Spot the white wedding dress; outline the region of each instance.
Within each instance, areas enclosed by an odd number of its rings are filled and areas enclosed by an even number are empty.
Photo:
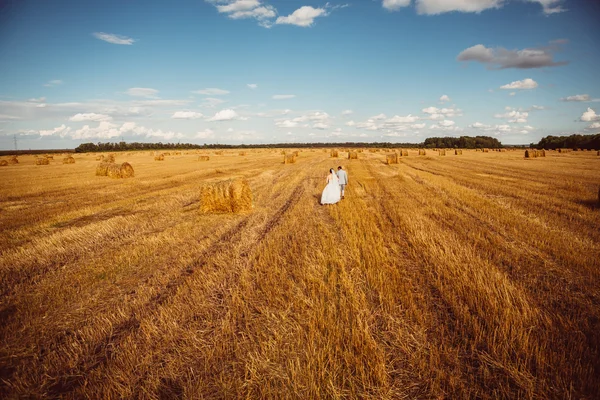
[[[341,197],[341,191],[339,183],[339,180],[335,174],[331,174],[332,177],[322,193],[321,204],[334,204],[340,201]]]

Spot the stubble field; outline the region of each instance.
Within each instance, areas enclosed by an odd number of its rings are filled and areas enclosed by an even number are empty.
[[[0,168],[0,398],[222,398],[523,399],[594,399],[600,391],[600,212],[597,202],[600,179],[600,157],[594,152],[550,153],[544,158],[524,160],[522,151],[438,155],[431,151],[421,157],[413,150],[396,165],[385,165],[385,152],[360,152],[358,160],[329,158],[329,150],[302,150],[295,164],[284,164],[280,151],[251,150],[243,157],[233,150],[201,162],[194,151],[156,161],[150,153],[116,154],[117,162],[129,161],[136,171],[132,179],[115,179],[95,176],[95,155],[75,155],[75,164],[34,165],[34,156],[19,156],[20,164]],[[239,214],[200,214],[198,189],[203,182],[244,177],[253,191],[254,210]],[[318,205],[328,168],[343,165],[350,175],[345,200],[334,206]]]

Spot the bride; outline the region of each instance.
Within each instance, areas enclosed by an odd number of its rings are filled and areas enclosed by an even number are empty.
[[[338,178],[335,173],[334,169],[330,169],[327,178],[327,185],[322,193],[321,202],[322,205],[327,204],[334,204],[340,201],[341,196],[341,192]]]

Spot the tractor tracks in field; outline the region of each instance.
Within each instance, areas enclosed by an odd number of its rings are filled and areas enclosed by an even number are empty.
[[[47,393],[52,397],[61,397],[72,393],[85,384],[87,375],[91,372],[106,365],[110,360],[114,358],[125,338],[139,331],[142,320],[152,316],[160,307],[165,305],[174,298],[179,290],[192,276],[199,268],[211,265],[211,257],[231,248],[230,243],[243,236],[248,231],[252,229],[252,215],[247,215],[239,222],[225,232],[206,249],[201,253],[197,260],[183,269],[178,275],[174,277],[154,296],[145,304],[135,311],[124,321],[114,326],[111,333],[95,344],[91,353],[80,359],[75,367],[60,372],[53,383],[48,386]],[[282,206],[278,209],[256,233],[257,239],[237,251],[238,255],[247,262],[253,252],[270,232],[279,225],[284,217],[299,201],[305,191],[304,185],[300,182],[294,189]]]

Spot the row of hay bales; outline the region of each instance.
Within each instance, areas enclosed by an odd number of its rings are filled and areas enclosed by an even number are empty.
[[[115,154],[112,154],[112,153],[105,156],[106,155],[100,155],[96,157],[96,161],[100,161],[104,162],[113,163],[115,162]]]
[[[545,150],[527,149],[525,152],[524,156],[525,158],[529,158],[546,157],[546,153]]]
[[[96,176],[107,176],[113,178],[128,178],[134,176],[134,169],[129,163],[125,162],[121,164],[113,163],[103,162],[97,165],[96,172]]]
[[[11,156],[7,159],[4,159],[0,160],[0,166],[4,166],[13,165],[19,164],[19,161],[16,155],[15,156]]]

